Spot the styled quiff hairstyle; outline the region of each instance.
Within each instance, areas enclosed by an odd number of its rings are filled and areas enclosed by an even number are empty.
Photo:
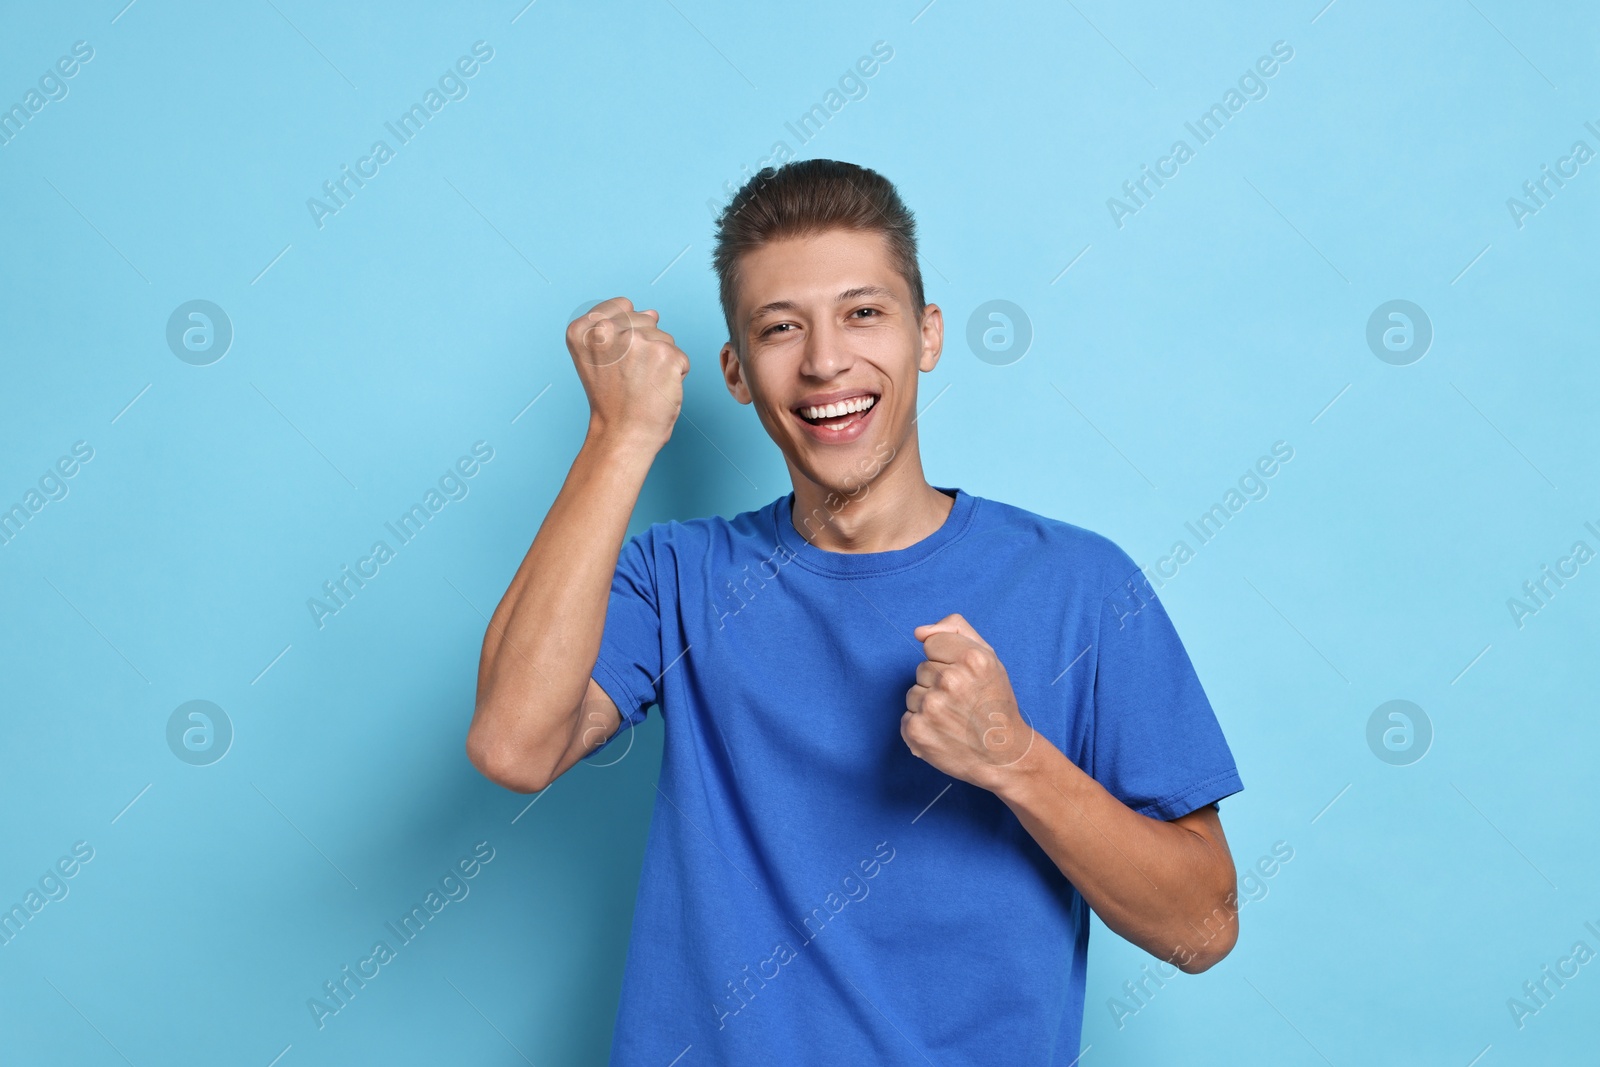
[[[914,218],[891,182],[873,170],[838,160],[810,159],[762,169],[739,190],[717,218],[713,266],[719,281],[719,296],[731,342],[742,356],[743,339],[734,324],[740,257],[772,241],[815,234],[837,228],[881,233],[887,240],[892,263],[909,286],[915,314],[920,315],[926,303],[918,259]]]

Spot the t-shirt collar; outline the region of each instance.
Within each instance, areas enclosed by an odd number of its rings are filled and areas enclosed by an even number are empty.
[[[881,552],[859,553],[836,552],[819,548],[802,537],[792,521],[793,491],[775,501],[774,516],[777,539],[790,555],[809,570],[832,576],[851,577],[890,573],[918,565],[961,537],[966,532],[975,511],[977,498],[958,488],[933,486],[954,499],[952,508],[941,526],[927,537],[905,548]]]

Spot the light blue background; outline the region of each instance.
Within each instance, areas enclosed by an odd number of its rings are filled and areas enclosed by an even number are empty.
[[[653,471],[633,524],[757,508],[789,489],[779,454],[713,373],[723,332],[710,269],[711,201],[786,141],[794,151],[872,165],[895,181],[919,218],[927,292],[948,317],[945,360],[923,382],[922,446],[929,478],[1098,530],[1150,565],[1277,440],[1295,459],[1161,590],[1223,724],[1248,788],[1222,808],[1240,872],[1282,841],[1295,853],[1244,911],[1241,944],[1214,970],[1170,983],[1118,1028],[1108,1003],[1149,957],[1095,927],[1082,1064],[1491,1064],[1591,1062],[1600,1032],[1600,964],[1590,964],[1519,1030],[1506,1002],[1600,923],[1595,706],[1600,563],[1591,563],[1519,630],[1505,602],[1600,523],[1595,348],[1600,161],[1591,162],[1520,229],[1505,202],[1600,124],[1593,8],[1490,0],[1213,5],[827,3],[763,11],[733,3],[367,5],[333,10],[303,0],[111,3],[7,5],[0,41],[0,104],[10,107],[79,39],[95,56],[0,152],[1,507],[16,502],[79,439],[96,454],[0,553],[5,635],[0,906],[10,906],[77,840],[96,855],[0,954],[0,1058],[17,1063],[604,1063],[662,742],[654,714],[615,766],[575,768],[533,804],[478,777],[462,752],[484,622],[536,531],[579,443],[587,411],[560,334],[579,302],[620,293],[656,309],[692,359],[684,417]],[[496,856],[412,944],[319,1032],[305,1004],[481,840]],[[321,631],[305,603],[481,439],[495,459]],[[495,58],[321,230],[305,205],[479,39]],[[1295,57],[1120,230],[1105,204],[1280,39]],[[1419,303],[1436,330],[1430,352],[1409,367],[1380,362],[1364,342],[1368,315],[1391,298]],[[1397,697],[1422,706],[1437,734],[1420,763],[1390,767],[1366,746],[1368,715]],[[192,298],[222,305],[236,336],[220,363],[191,367],[165,345],[168,315]],[[191,767],[167,748],[167,717],[192,698],[224,707],[237,733],[220,763]],[[1024,307],[1035,337],[1021,361],[995,367],[966,347],[967,317],[992,298]],[[786,129],[881,39],[895,54],[807,145]]]

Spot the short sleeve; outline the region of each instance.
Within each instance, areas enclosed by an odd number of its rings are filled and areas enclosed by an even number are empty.
[[[1243,789],[1231,751],[1177,631],[1146,577],[1128,560],[1130,574],[1102,599],[1096,653],[1090,775],[1132,810],[1161,820],[1172,820]]]
[[[589,754],[597,753],[643,720],[649,706],[660,702],[659,680],[662,673],[661,619],[654,553],[656,527],[628,539],[621,549],[610,590],[600,650],[592,674],[593,680],[607,693],[622,715],[623,724],[607,741]]]

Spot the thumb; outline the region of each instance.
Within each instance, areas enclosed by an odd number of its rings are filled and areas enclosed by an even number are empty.
[[[954,633],[968,638],[989,648],[987,643],[964,617],[957,613],[953,613],[935,623],[922,625],[915,628],[913,634],[916,639],[924,642],[934,634],[943,632]]]

